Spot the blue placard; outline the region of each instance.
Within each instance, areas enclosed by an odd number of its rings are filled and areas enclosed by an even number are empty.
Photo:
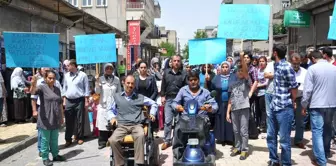
[[[117,59],[116,54],[116,47],[115,34],[98,34],[96,35],[85,35],[75,36],[75,38],[76,60],[78,64],[88,64],[99,63],[116,62]]]
[[[6,58],[6,67],[30,67],[34,68],[34,67],[38,68],[45,67],[59,67],[59,34],[43,33],[37,33],[15,32],[4,32],[3,34],[4,38],[4,42]]]
[[[328,35],[328,39],[331,40],[336,40],[336,2],[334,8],[331,21],[329,30]]]
[[[220,15],[219,19],[218,32],[217,36],[221,38],[232,39],[248,39],[263,40],[267,40],[269,31],[270,15],[270,5],[254,4],[222,4],[220,8]]]
[[[201,39],[189,40],[189,65],[212,64],[219,64],[226,60],[226,39],[220,38],[208,38],[206,39]]]

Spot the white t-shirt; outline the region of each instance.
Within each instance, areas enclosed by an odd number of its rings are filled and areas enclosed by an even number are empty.
[[[299,84],[297,97],[302,97],[303,93],[304,82],[307,71],[307,70],[301,67],[300,66],[300,70],[297,72],[295,72],[296,80],[297,83]]]

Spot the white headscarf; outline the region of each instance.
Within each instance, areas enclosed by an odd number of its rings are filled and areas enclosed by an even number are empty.
[[[23,85],[25,84],[25,80],[26,80],[23,74],[23,69],[18,67],[16,68],[15,68],[11,76],[11,89],[14,89],[19,87],[19,85]]]

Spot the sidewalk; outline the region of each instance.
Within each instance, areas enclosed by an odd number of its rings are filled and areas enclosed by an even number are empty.
[[[37,141],[37,136],[36,123],[25,123],[23,124],[11,124],[6,127],[0,127],[0,139],[5,140],[5,142],[4,143],[0,143],[0,161],[12,155],[17,152],[22,150],[33,144]]]

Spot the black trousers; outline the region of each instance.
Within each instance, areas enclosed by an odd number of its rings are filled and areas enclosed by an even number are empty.
[[[112,131],[99,131],[98,144],[99,145],[106,145],[106,144],[108,140],[112,134]]]
[[[264,95],[262,96],[257,96],[256,99],[256,120],[257,126],[263,129],[266,129],[266,108],[265,101],[265,97]]]
[[[72,140],[72,135],[75,135],[77,139],[78,140],[82,140],[84,136],[84,126],[85,118],[84,114],[85,110],[84,103],[85,105],[85,98],[83,97],[76,99],[66,99],[66,103],[64,115],[65,115],[66,130],[65,133],[65,139],[67,142],[71,142]]]

